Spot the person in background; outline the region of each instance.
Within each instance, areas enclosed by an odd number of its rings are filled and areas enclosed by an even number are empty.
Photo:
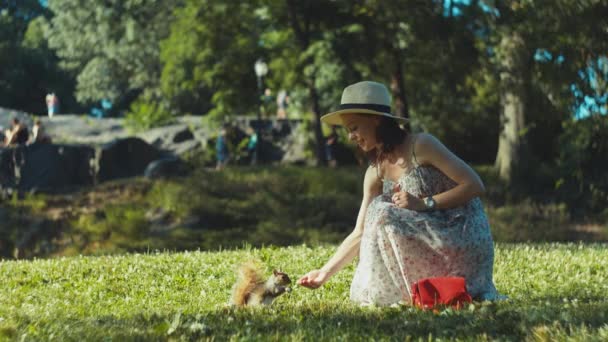
[[[227,140],[227,130],[224,126],[220,131],[216,141],[216,157],[217,159],[216,170],[222,170],[227,164],[229,160],[229,152]]]
[[[287,109],[289,102],[289,97],[286,91],[282,89],[278,93],[276,98],[277,106],[277,119],[281,120],[286,119],[287,119]]]
[[[46,132],[42,123],[40,119],[36,119],[32,128],[32,136],[30,140],[30,143],[51,143],[51,139],[50,137]]]
[[[270,88],[266,88],[262,96],[261,97],[262,107],[263,117],[268,119],[273,111],[274,101],[274,97],[271,89]]]
[[[45,99],[47,107],[48,113],[49,118],[52,118],[56,113],[57,115],[59,104],[59,100],[55,93],[49,93],[51,94],[47,94]]]
[[[29,139],[29,132],[27,127],[16,118],[13,118],[12,121],[11,128],[5,131],[4,135],[5,135],[4,145],[7,146],[18,145],[22,145],[27,143]]]
[[[250,164],[252,165],[256,165],[257,163],[258,141],[258,137],[257,133],[252,127],[248,127],[247,129],[247,133],[249,136],[249,140],[247,146],[247,151],[249,158]]]

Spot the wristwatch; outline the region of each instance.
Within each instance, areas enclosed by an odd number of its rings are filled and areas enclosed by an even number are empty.
[[[427,211],[430,211],[435,209],[436,203],[432,196],[428,196],[430,197],[425,197],[423,200],[426,207]]]

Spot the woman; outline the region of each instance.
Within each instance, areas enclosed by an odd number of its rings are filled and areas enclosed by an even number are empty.
[[[216,170],[222,170],[227,164],[229,160],[230,156],[228,147],[227,136],[227,132],[226,128],[222,128],[217,138],[216,143],[216,157],[217,161],[216,166]]]
[[[26,126],[20,122],[18,118],[12,118],[11,129],[5,131],[5,136],[4,145],[7,146],[18,145],[22,145],[26,144],[29,138],[29,132]]]
[[[493,300],[498,296],[492,280],[493,258],[493,243],[488,224],[479,196],[485,189],[477,174],[430,134],[409,134],[398,125],[407,120],[390,114],[391,95],[383,84],[366,81],[351,85],[344,90],[339,110],[321,117],[325,123],[344,126],[348,130],[349,138],[370,156],[371,164],[365,173],[363,198],[354,231],[345,239],[331,259],[320,269],[311,271],[298,280],[298,284],[314,289],[322,285],[358,255],[359,261],[351,287],[350,296],[353,301],[363,304],[387,305],[411,301],[410,287],[413,282],[430,277],[457,276],[465,278],[468,292],[477,300]]]

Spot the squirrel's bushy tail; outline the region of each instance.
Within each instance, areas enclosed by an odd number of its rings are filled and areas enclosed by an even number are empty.
[[[253,261],[247,261],[240,266],[238,270],[237,280],[234,287],[232,297],[232,304],[239,306],[243,306],[247,304],[248,298],[249,296],[255,288],[264,282],[259,266]]]

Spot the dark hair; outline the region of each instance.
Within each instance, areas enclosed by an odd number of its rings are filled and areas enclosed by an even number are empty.
[[[391,118],[383,116],[380,116],[380,121],[376,131],[376,140],[382,145],[378,148],[376,148],[366,153],[366,154],[372,166],[376,166],[384,160],[389,153],[393,152],[397,145],[401,144],[407,137],[409,133],[406,129],[400,127],[397,121]]]

